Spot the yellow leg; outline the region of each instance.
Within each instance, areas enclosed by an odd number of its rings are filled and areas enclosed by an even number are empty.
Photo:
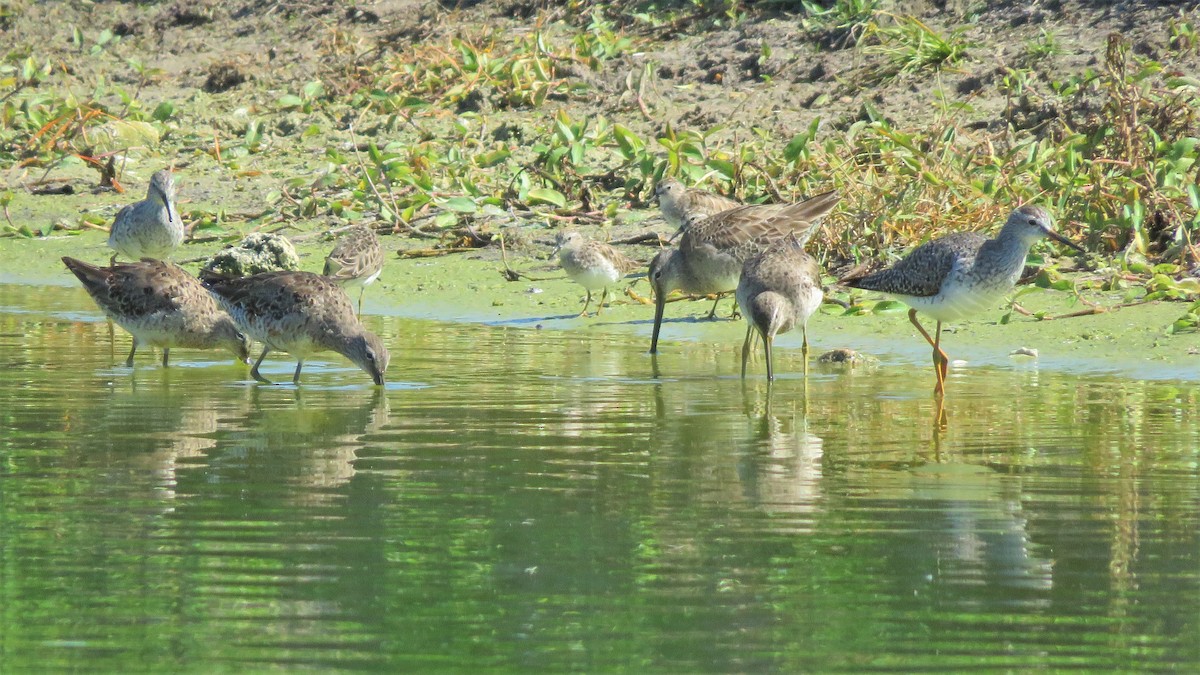
[[[944,394],[944,383],[948,369],[948,357],[940,347],[941,320],[937,322],[936,333],[936,338],[929,335],[917,318],[917,313],[915,309],[910,309],[908,316],[910,321],[933,348],[933,360],[937,382],[935,389],[935,394]]]
[[[607,286],[602,291],[602,296],[600,300],[596,314],[596,316],[599,316],[603,310],[604,304],[607,298]]]
[[[588,316],[587,311],[591,301],[591,294],[590,290],[586,290],[587,295],[586,296],[585,304],[581,312],[578,316],[580,317],[584,317]]]

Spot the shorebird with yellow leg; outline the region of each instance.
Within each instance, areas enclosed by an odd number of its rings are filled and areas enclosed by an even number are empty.
[[[957,232],[921,244],[892,266],[866,276],[840,280],[845,286],[886,293],[910,306],[909,319],[932,348],[936,377],[935,394],[943,395],[949,360],[940,346],[941,325],[995,306],[1015,285],[1021,276],[1029,249],[1035,242],[1047,237],[1081,252],[1081,247],[1055,231],[1053,218],[1044,207],[1027,204],[1014,210],[997,236],[990,239],[978,232]],[[936,320],[936,328],[932,337],[919,321],[918,312]]]
[[[745,263],[736,291],[736,299],[748,325],[742,349],[741,376],[745,377],[752,336],[756,330],[764,345],[768,381],[774,381],[772,349],[774,338],[799,326],[802,334],[802,351],[806,370],[808,354],[807,321],[819,307],[823,298],[820,276],[820,268],[816,260],[804,252],[804,243],[793,232],[784,239],[772,245]]]
[[[701,295],[727,293],[737,288],[745,261],[795,231],[801,244],[806,243],[815,227],[840,199],[835,192],[827,192],[800,203],[764,205],[747,205],[724,211],[706,218],[695,218],[685,230],[678,249],[667,249],[658,253],[650,263],[648,276],[655,296],[655,315],[650,353],[656,352],[667,295],[674,290]]]

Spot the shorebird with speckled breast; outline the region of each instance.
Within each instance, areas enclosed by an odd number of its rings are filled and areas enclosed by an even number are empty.
[[[802,335],[802,352],[806,365],[808,354],[807,321],[819,307],[824,296],[820,276],[820,268],[816,260],[804,251],[804,242],[793,232],[746,261],[736,291],[737,302],[748,325],[742,349],[741,376],[745,377],[752,336],[756,330],[764,345],[768,381],[774,381],[772,349],[775,336],[789,332],[799,325]]]
[[[145,199],[122,208],[113,221],[107,245],[115,251],[109,263],[115,263],[117,255],[136,261],[144,258],[165,259],[184,241],[184,228],[175,205],[175,183],[170,170],[159,170],[152,175]]]
[[[673,290],[702,295],[728,292],[736,290],[745,260],[759,253],[768,245],[796,231],[801,244],[806,243],[818,223],[839,202],[840,196],[831,191],[802,202],[788,204],[746,205],[724,211],[706,218],[694,217],[682,236],[678,249],[667,249],[658,253],[650,263],[648,276],[655,296],[655,315],[650,353],[656,353],[666,297]]]
[[[347,288],[359,288],[357,311],[361,315],[362,298],[366,287],[374,282],[380,275],[384,264],[384,255],[376,232],[371,228],[361,225],[355,225],[340,237],[334,248],[326,258],[322,274],[337,281]]]
[[[243,362],[248,361],[250,341],[238,328],[233,320],[196,278],[181,268],[168,262],[148,259],[132,263],[115,263],[108,267],[98,267],[70,257],[63,257],[62,261],[80,281],[88,293],[105,314],[132,335],[133,343],[125,365],[132,368],[136,349],[142,345],[162,348],[162,367],[168,367],[170,348],[175,347],[203,349],[223,347],[232,352]]]
[[[939,343],[943,324],[995,306],[1015,285],[1021,276],[1029,249],[1038,240],[1047,237],[1081,252],[1081,247],[1055,231],[1053,218],[1044,207],[1027,205],[1014,210],[997,236],[990,239],[978,232],[961,232],[949,234],[918,246],[892,266],[862,277],[844,279],[840,282],[849,287],[882,292],[898,299],[910,306],[909,320],[932,347],[936,378],[935,394],[943,395],[949,360]],[[932,337],[917,319],[918,312],[937,320],[935,333]]]
[[[676,230],[671,239],[682,233],[690,220],[709,216],[744,205],[742,203],[715,193],[696,188],[688,188],[677,179],[665,177],[657,185],[655,191],[664,220]]]
[[[234,278],[211,275],[204,278],[203,283],[217,298],[245,333],[264,344],[264,348],[251,371],[251,376],[260,382],[271,383],[259,373],[260,364],[271,350],[286,351],[298,360],[292,382],[298,385],[304,360],[312,354],[329,350],[343,355],[371,376],[376,385],[382,386],[390,355],[380,339],[361,324],[344,289],[330,278],[309,272],[284,271]]]
[[[560,265],[571,279],[585,288],[587,294],[584,306],[579,316],[586,316],[592,297],[592,291],[603,289],[596,313],[597,317],[601,312],[608,294],[608,287],[617,282],[636,269],[637,264],[609,244],[589,240],[577,231],[564,231],[557,234],[554,252],[559,258]]]

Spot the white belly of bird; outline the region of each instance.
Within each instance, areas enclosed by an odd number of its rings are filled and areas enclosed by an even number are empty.
[[[953,321],[988,310],[998,308],[1001,301],[1012,288],[1012,284],[999,284],[980,286],[971,286],[961,283],[945,284],[937,295],[927,297],[897,296],[904,302],[919,312],[942,322]]]
[[[621,275],[611,264],[606,263],[600,266],[575,270],[568,270],[568,276],[574,281],[590,291],[602,289],[615,283],[619,280]]]

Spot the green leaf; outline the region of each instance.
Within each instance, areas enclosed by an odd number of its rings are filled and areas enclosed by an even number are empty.
[[[560,208],[564,208],[566,204],[566,197],[560,192],[556,190],[547,188],[536,188],[529,190],[525,201],[531,205],[542,203],[552,205]]]
[[[475,213],[477,210],[477,205],[470,197],[462,196],[449,198],[442,204],[443,208],[453,211],[463,213]]]
[[[277,98],[277,105],[282,108],[287,109],[298,108],[302,106],[304,102],[299,96],[292,94],[287,94]]]

